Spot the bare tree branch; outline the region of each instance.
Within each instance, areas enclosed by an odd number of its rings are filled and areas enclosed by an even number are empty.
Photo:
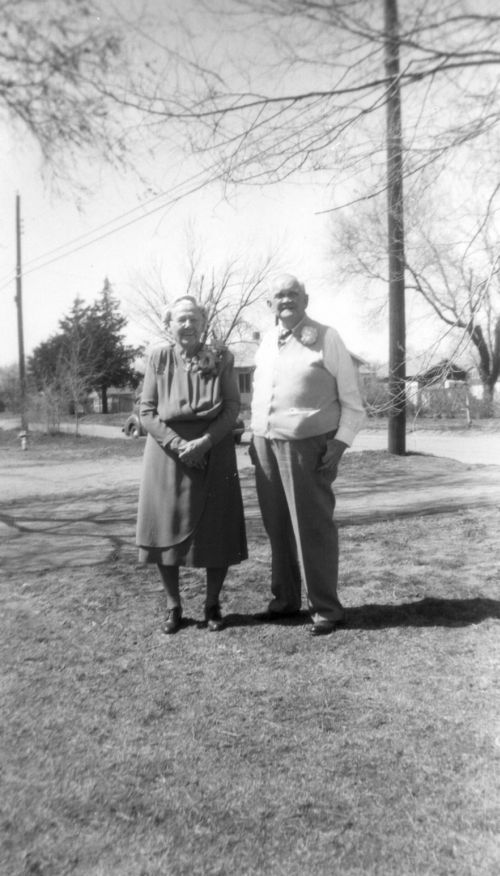
[[[183,287],[172,289],[164,278],[163,266],[159,262],[152,264],[148,274],[142,274],[132,278],[133,297],[131,303],[136,321],[146,329],[150,342],[164,340],[163,314],[166,308],[178,297],[184,294],[192,295],[207,309],[208,319],[206,337],[224,344],[247,339],[253,327],[253,321],[256,317],[256,308],[264,299],[270,274],[275,270],[275,255],[270,255],[250,260],[238,255],[229,256],[220,267],[209,266],[208,271],[204,266],[206,259],[201,242],[189,231],[186,252],[185,279]]]

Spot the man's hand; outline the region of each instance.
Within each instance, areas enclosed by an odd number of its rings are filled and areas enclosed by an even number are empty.
[[[182,448],[178,453],[179,459],[185,464],[191,467],[202,468],[206,465],[205,456],[213,444],[209,435],[205,435],[200,438],[186,442]]]
[[[248,454],[252,465],[255,467],[257,460],[257,458],[254,444],[253,437],[252,437],[249,444],[248,450]]]
[[[338,465],[345,450],[348,446],[347,444],[334,438],[327,439],[327,447],[321,459],[318,471],[323,472],[328,475],[332,483],[337,478],[337,473]]]

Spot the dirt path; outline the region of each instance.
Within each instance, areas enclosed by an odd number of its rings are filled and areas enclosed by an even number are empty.
[[[62,462],[48,459],[41,463],[21,453],[0,457],[0,488],[2,499],[0,515],[0,554],[4,573],[19,571],[20,557],[26,574],[42,570],[99,564],[118,552],[135,559],[134,534],[138,487],[142,462],[140,458],[78,459]],[[500,466],[469,466],[447,459],[413,456],[399,458],[395,469],[394,457],[386,466],[378,464],[373,475],[367,478],[366,471],[357,476],[354,454],[348,468],[348,476],[341,473],[336,485],[337,507],[336,518],[340,525],[353,525],[397,517],[445,512],[476,506],[500,506]],[[262,526],[246,447],[239,447],[238,460],[248,527]]]

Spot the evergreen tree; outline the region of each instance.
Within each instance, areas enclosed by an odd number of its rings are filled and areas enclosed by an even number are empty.
[[[82,299],[76,297],[69,313],[58,322],[60,331],[36,347],[28,362],[29,371],[38,390],[50,385],[55,389],[63,392],[65,388],[66,365],[68,361],[75,362],[75,349],[77,353],[77,369],[80,380],[87,393],[92,387],[93,368],[92,361],[93,346],[88,324],[90,312],[90,308],[84,305]]]
[[[107,394],[110,387],[122,387],[128,384],[135,385],[137,376],[132,367],[133,361],[141,351],[124,343],[124,333],[127,321],[120,312],[119,303],[113,295],[109,281],[106,277],[101,294],[93,304],[87,307],[79,297],[75,298],[71,310],[59,322],[60,331],[36,347],[28,362],[29,371],[39,391],[49,385],[62,395],[67,395],[76,407],[92,389],[101,395],[102,413],[108,413]]]
[[[63,353],[65,342],[65,337],[61,334],[52,335],[48,340],[42,342],[34,349],[32,354],[28,359],[28,370],[30,375],[37,390],[40,391],[47,385],[55,386],[58,380],[58,364]]]
[[[119,302],[113,295],[108,278],[106,278],[100,295],[90,309],[87,320],[87,328],[92,344],[93,352],[92,356],[94,373],[93,388],[101,394],[102,413],[108,413],[107,392],[111,387],[122,387],[128,384],[134,384],[136,376],[131,364],[140,352],[137,348],[124,344],[124,331],[128,320],[120,313]]]

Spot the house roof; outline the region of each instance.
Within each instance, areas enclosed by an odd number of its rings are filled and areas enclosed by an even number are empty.
[[[442,382],[446,380],[463,381],[467,381],[473,369],[466,369],[451,360],[444,359],[431,366],[425,368],[421,357],[415,357],[406,361],[406,381],[411,382],[416,382],[426,385],[430,385]],[[378,367],[375,371],[377,378],[382,381],[388,381],[389,369],[387,363]]]
[[[444,359],[422,372],[417,373],[413,378],[409,377],[407,379],[416,381],[421,384],[428,385],[440,383],[446,380],[461,381],[466,381],[468,376],[468,370],[461,367],[451,360]]]

